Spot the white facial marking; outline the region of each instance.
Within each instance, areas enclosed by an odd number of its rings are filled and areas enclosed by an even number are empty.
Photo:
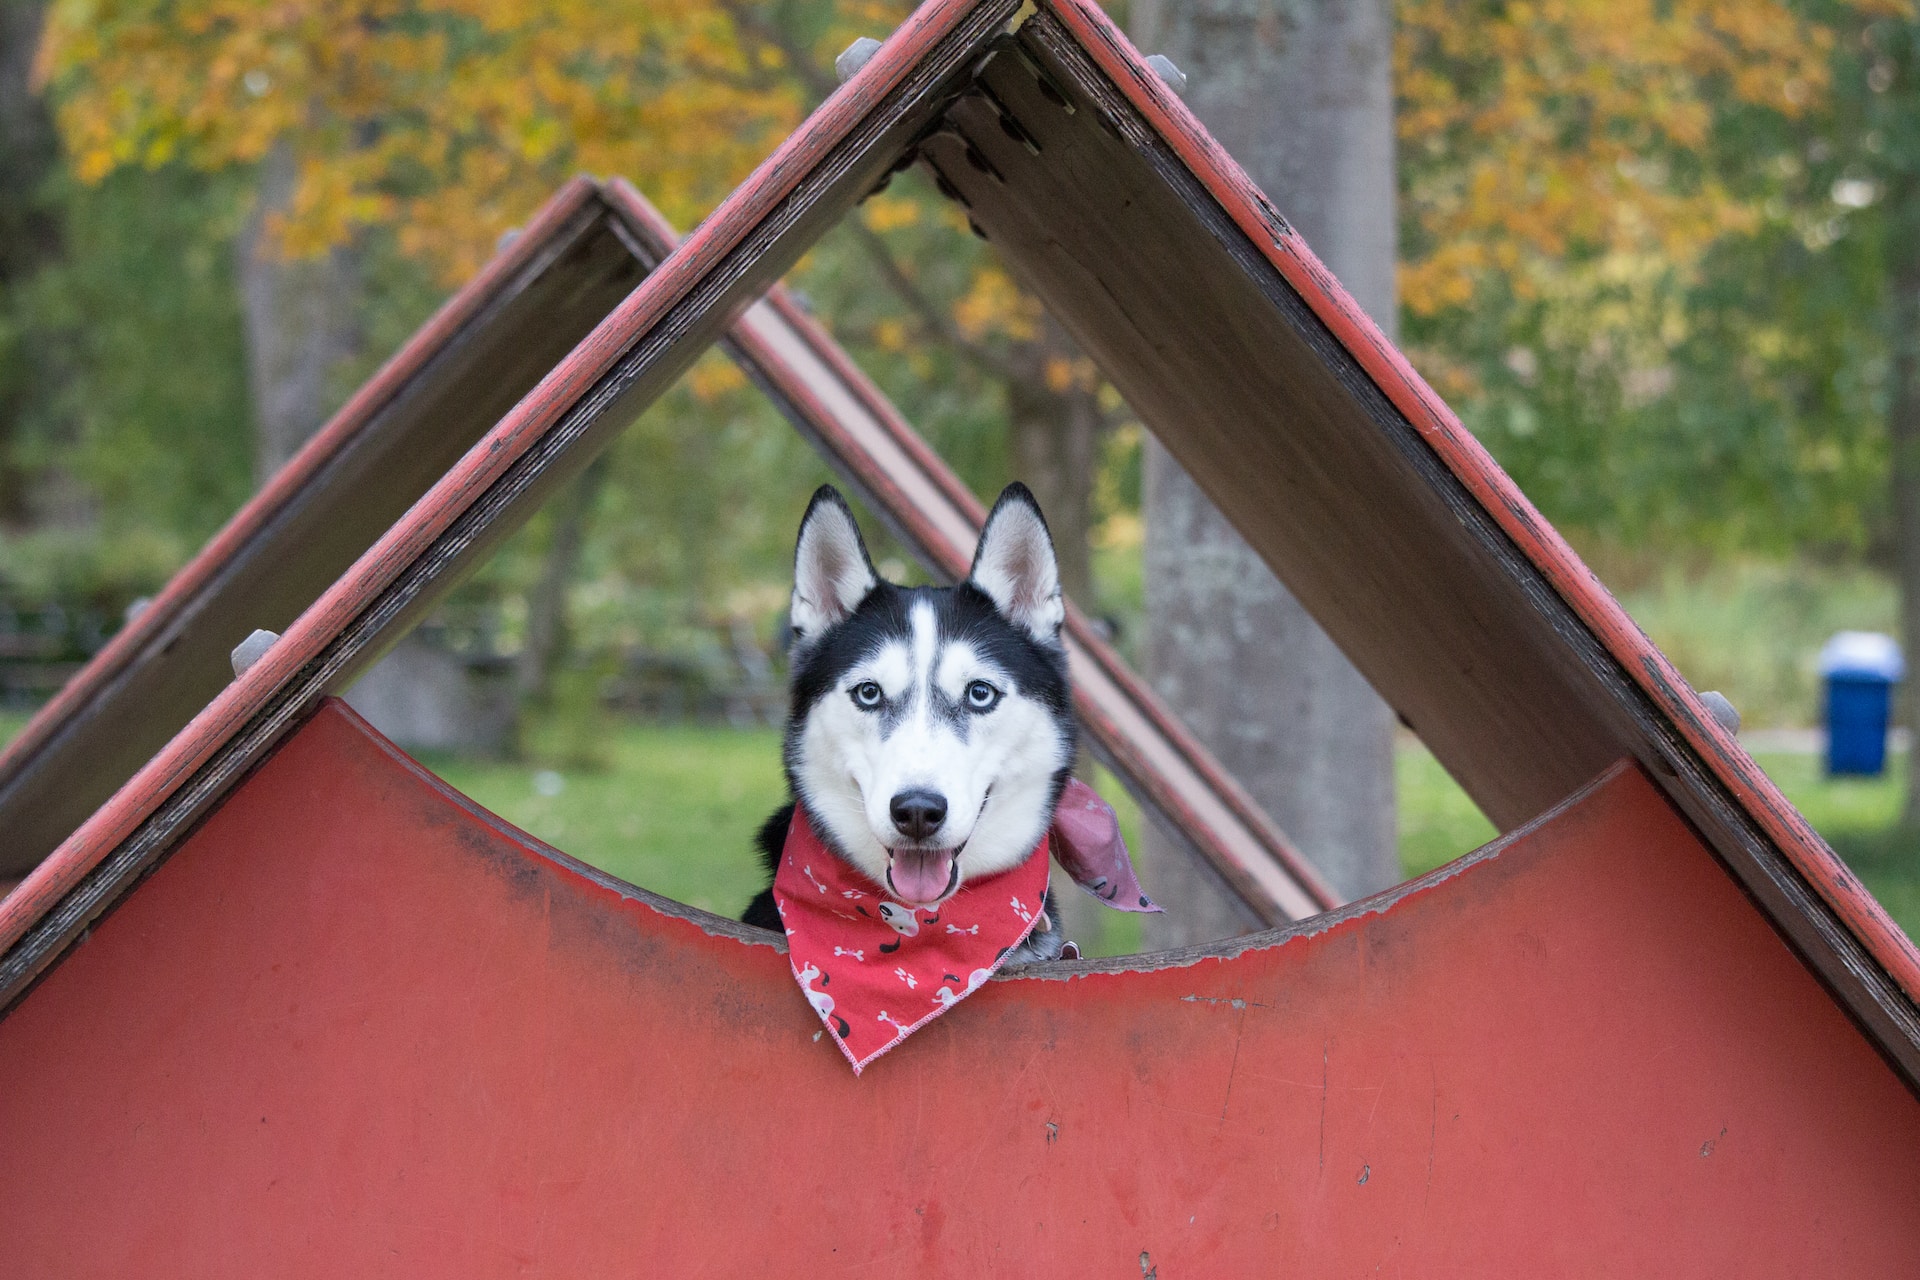
[[[865,664],[848,673],[841,685],[850,692],[853,686],[865,680],[871,680],[879,684],[889,703],[908,695],[915,682],[915,670],[911,653],[906,647],[897,643],[889,643]]]
[[[957,851],[955,887],[1018,865],[1036,846],[1048,817],[1053,775],[1068,764],[1068,742],[1054,716],[965,641],[941,641],[933,602],[921,598],[910,608],[908,633],[850,668],[811,710],[802,726],[795,773],[807,806],[858,868],[884,889],[893,849],[911,846],[892,821],[892,797],[908,790],[930,790],[945,799],[948,816],[922,847]],[[1002,694],[990,711],[968,710],[965,690],[975,680],[985,680]],[[880,710],[858,708],[851,691],[866,680],[879,684],[886,697]]]

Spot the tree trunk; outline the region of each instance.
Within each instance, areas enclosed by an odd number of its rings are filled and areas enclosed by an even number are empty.
[[[59,252],[59,224],[44,189],[59,160],[58,141],[43,96],[33,90],[31,71],[43,24],[45,5],[37,0],[0,0],[0,330],[7,328],[8,312],[18,304],[6,296]],[[10,340],[0,335],[0,524],[20,523],[29,517],[29,472],[19,466],[12,446],[40,373],[35,356],[17,332]]]
[[[563,494],[555,512],[555,523],[540,575],[528,596],[526,634],[516,665],[516,690],[522,715],[546,710],[551,702],[555,673],[569,653],[571,637],[567,612],[567,591],[577,573],[592,513],[608,472],[610,454],[603,452]]]
[[[1150,445],[1146,489],[1146,672],[1156,687],[1346,897],[1365,895],[1399,880],[1394,813],[1391,711],[1171,458]],[[1219,141],[1238,159],[1367,311],[1391,334],[1395,315],[1395,195],[1390,9],[1384,0],[1135,0],[1134,35],[1143,51],[1166,53],[1188,75],[1187,101]],[[1245,931],[1256,924],[1211,875],[1157,832],[1147,840],[1155,895],[1170,911],[1147,919],[1148,942],[1169,947]]]
[[[290,259],[281,252],[270,232],[274,217],[289,207],[297,180],[297,162],[289,147],[276,145],[260,164],[255,210],[236,247],[255,430],[255,483],[264,485],[324,423],[336,405],[335,371],[361,349],[361,280],[354,250],[344,246],[317,258]],[[412,633],[346,691],[349,702],[377,728],[405,748],[497,750],[509,727],[498,690],[481,690],[464,660]]]
[[[1915,244],[1913,232],[1920,231],[1920,180],[1908,178],[1888,184],[1888,330],[1892,378],[1888,422],[1891,494],[1895,530],[1901,623],[1909,670],[1903,689],[1908,731],[1920,734],[1920,679],[1914,675],[1915,656],[1920,654],[1920,244]],[[1911,742],[1906,759],[1906,797],[1902,820],[1907,827],[1920,827],[1920,741]]]
[[[1092,607],[1092,580],[1090,558],[1091,504],[1102,420],[1090,377],[1079,374],[1085,361],[1058,323],[1048,316],[1038,341],[1023,349],[1017,358],[1024,375],[1006,380],[1014,477],[1027,484],[1040,504],[1053,537],[1064,592],[1083,607]]]
[[[1064,330],[1051,316],[1045,316],[1039,339],[1019,346],[1011,357],[1017,373],[1005,379],[1013,473],[1035,493],[1053,537],[1064,593],[1083,608],[1092,608],[1091,535],[1093,486],[1102,422],[1091,369]],[[1079,943],[1087,954],[1106,953],[1106,910],[1055,870],[1054,886],[1066,936]],[[1093,761],[1083,748],[1074,772],[1086,777]]]
[[[334,406],[333,370],[360,350],[359,275],[352,250],[343,247],[315,259],[287,259],[266,232],[273,217],[288,208],[297,179],[296,162],[289,148],[277,145],[261,164],[255,212],[237,246],[250,378],[256,425],[256,481],[264,484],[324,422]]]

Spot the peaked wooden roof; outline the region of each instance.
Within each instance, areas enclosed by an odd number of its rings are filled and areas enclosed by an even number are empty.
[[[283,631],[576,343],[678,243],[672,227],[630,183],[575,180],[555,195],[492,263],[456,294],[0,754],[0,877],[27,873],[230,682],[228,650],[255,627]],[[791,422],[936,575],[964,577],[985,508],[818,324],[777,287],[742,315],[722,345]],[[1192,847],[1261,920],[1276,924],[1335,906],[1338,898],[1265,814],[1074,609],[1066,640],[1076,677],[1076,707],[1094,747],[1139,799]]]
[[[1045,300],[1168,448],[1503,830],[1546,812],[1623,756],[1636,759],[1911,1086],[1920,1078],[1920,953],[1711,715],[1685,682],[1102,13],[1086,0],[930,0],[740,188],[233,684],[0,907],[0,939],[16,943],[0,965],[0,982],[18,982],[157,857],[291,726],[449,588],[458,574],[670,383],[836,219],[904,161],[930,164],[1015,272]]]

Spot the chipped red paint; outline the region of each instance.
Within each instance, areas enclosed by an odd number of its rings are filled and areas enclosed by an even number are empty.
[[[1909,997],[1920,1002],[1920,951],[1757,766],[1732,734],[1716,721],[1693,690],[1593,574],[1277,212],[1098,6],[1087,0],[1039,0],[1066,28],[1335,336],[1567,603],[1699,757],[1710,774],[1733,796]]]
[[[269,652],[0,907],[0,943],[14,943],[231,739],[386,587],[423,555],[436,538],[623,355],[630,352],[713,275],[851,133],[890,87],[911,74],[944,37],[963,27],[971,40],[1006,7],[941,0],[919,11],[862,73],[840,91],[561,366]],[[1684,744],[1686,777],[1676,788],[1731,797],[1832,909],[1839,925],[1867,951],[1848,972],[1864,975],[1876,964],[1907,996],[1872,993],[1896,1021],[1909,1016],[1920,989],[1920,954],[1700,705],[1699,700],[1313,256],[1097,10],[1082,0],[1057,0],[1048,7],[1349,351],[1504,532],[1557,591]],[[1824,910],[1808,912],[1820,929],[1831,928]]]
[[[1453,868],[1306,926],[1137,972],[1086,962],[995,981],[856,1080],[820,1032],[777,947],[584,869],[473,807],[332,702],[298,730],[0,1026],[0,1231],[9,1275],[142,1277],[592,1275],[1346,1275],[1382,1269],[1413,1275],[1906,1275],[1920,1251],[1920,1106],[1642,773],[1618,766],[1563,807]]]

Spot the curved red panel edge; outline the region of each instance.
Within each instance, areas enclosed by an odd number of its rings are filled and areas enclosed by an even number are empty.
[[[1641,687],[1712,772],[1909,996],[1920,1000],[1920,952],[1729,735],[1708,714],[1688,685],[1325,268],[1097,8],[1083,0],[1049,0],[1047,5],[1275,266]],[[557,419],[560,405],[571,402],[726,249],[741,220],[781,199],[843,131],[842,123],[896,84],[931,44],[977,6],[972,0],[935,0],[911,16],[860,73],[840,89],[654,274],[415,508],[416,515],[387,535],[242,678],[226,691],[0,905],[0,946],[9,946],[165,799],[346,621]]]
[[[1091,0],[1040,0],[1274,266],[1613,656],[1719,781],[1909,997],[1920,1003],[1920,951],[1727,731],[1712,717],[1693,689],[1452,412],[1178,97],[1169,90],[1121,30]]]

